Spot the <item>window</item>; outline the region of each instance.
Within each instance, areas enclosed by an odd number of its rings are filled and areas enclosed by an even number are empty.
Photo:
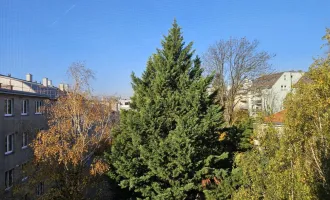
[[[28,104],[28,100],[24,99],[26,100],[22,100],[22,110],[21,115],[27,115],[28,113],[28,106],[29,108]]]
[[[35,114],[41,114],[41,111],[42,101],[36,101],[35,104]]]
[[[21,170],[22,180],[23,181],[27,180],[27,164],[29,163],[25,162],[27,163],[23,163],[21,166]]]
[[[11,135],[7,135],[5,139],[5,154],[9,154],[13,152],[13,140],[14,134],[9,134]]]
[[[281,85],[281,90],[283,90],[283,85]]]
[[[41,183],[37,184],[36,191],[36,195],[39,196],[43,194],[44,192],[44,183],[43,182],[39,182]]]
[[[22,149],[27,148],[28,144],[28,133],[27,132],[23,132],[22,135]]]
[[[286,75],[284,75],[284,80],[286,80]]]
[[[130,102],[125,102],[125,105],[130,105]]]
[[[5,107],[4,112],[5,110],[5,116],[12,116],[13,114],[13,99],[5,99]]]
[[[13,171],[13,169],[10,170],[5,172],[5,188],[8,189],[12,187],[13,185],[13,177],[14,179],[13,174],[14,176]]]

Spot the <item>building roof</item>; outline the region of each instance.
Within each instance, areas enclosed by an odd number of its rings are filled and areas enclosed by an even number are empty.
[[[51,99],[56,99],[60,93],[59,88],[55,87],[51,85],[47,86],[44,86],[43,84],[36,82],[29,81],[13,77],[0,74],[0,88],[2,93],[22,95],[36,96],[41,97],[47,97]]]
[[[6,89],[0,88],[0,94],[18,95],[23,96],[35,97],[46,98],[51,98],[48,95],[36,93],[21,91]]]
[[[258,78],[253,81],[253,87],[258,89],[271,88],[282,75],[285,72],[279,72],[281,73],[277,73],[266,75],[264,75]]]
[[[296,84],[296,85],[301,84],[309,84],[313,82],[313,80],[309,78],[305,73],[299,80]]]
[[[284,123],[284,119],[286,114],[286,110],[282,110],[282,111],[276,113],[272,115],[265,117],[264,121],[267,123],[282,124]]]

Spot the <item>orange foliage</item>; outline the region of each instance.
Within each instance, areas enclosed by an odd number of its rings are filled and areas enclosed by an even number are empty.
[[[78,191],[67,191],[67,193],[80,193],[93,177],[93,176],[100,175],[107,171],[108,167],[105,163],[100,160],[94,160],[99,152],[109,147],[112,128],[117,121],[119,114],[113,111],[115,100],[110,98],[98,98],[91,95],[87,81],[92,72],[77,64],[70,68],[69,72],[74,79],[72,86],[64,95],[60,97],[54,102],[46,102],[43,110],[48,122],[48,129],[38,133],[32,145],[35,157],[35,163],[45,168],[50,168],[50,170],[42,170],[50,173],[48,177],[52,177],[54,182],[61,182],[66,189],[71,188]],[[71,185],[77,185],[73,188],[65,185],[66,181]],[[61,170],[51,170],[55,168]],[[85,177],[82,182],[81,177]],[[75,197],[66,197],[69,198],[77,198]],[[62,173],[59,175],[54,173]],[[90,173],[90,176],[85,173]]]

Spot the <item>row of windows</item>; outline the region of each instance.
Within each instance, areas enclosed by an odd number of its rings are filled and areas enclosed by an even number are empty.
[[[14,182],[14,168],[5,172],[5,190],[8,190],[13,186]],[[43,182],[39,182],[36,187],[36,195],[39,196],[43,194],[44,192],[44,184]],[[26,181],[27,179],[26,173],[26,169],[27,163],[23,163],[21,166],[22,177],[22,181]]]
[[[9,99],[5,99],[5,105],[4,110],[5,114],[3,115],[8,116],[12,116],[14,112],[14,99],[10,98]],[[29,111],[29,100],[27,99],[23,99],[21,105],[21,115],[28,115]],[[35,114],[41,114],[41,108],[43,104],[43,102],[39,100],[35,101]]]
[[[5,155],[10,154],[13,152],[14,148],[14,134],[10,134],[5,137]],[[28,147],[28,134],[27,132],[23,132],[22,135],[22,139],[21,148],[24,149]]]

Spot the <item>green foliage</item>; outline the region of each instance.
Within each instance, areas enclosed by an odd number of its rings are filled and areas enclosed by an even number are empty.
[[[260,125],[261,128],[256,131],[255,137],[260,141],[260,145],[249,152],[237,155],[236,160],[237,170],[242,172],[240,188],[233,195],[233,199],[330,199],[330,122],[330,54],[328,57],[318,59],[313,63],[302,82],[296,85],[294,92],[288,96],[285,103],[286,113],[285,126],[281,132],[271,125],[266,126]],[[329,34],[323,38],[329,38]]]
[[[249,115],[248,111],[238,111],[237,113],[236,111],[236,116],[237,120],[235,122],[232,127],[233,131],[233,135],[235,136],[237,142],[238,142],[236,151],[243,152],[249,150],[253,147],[252,134],[253,136],[253,120]]]
[[[132,110],[122,111],[120,123],[113,136],[113,144],[111,150],[106,156],[111,167],[109,176],[118,182],[122,188],[128,188],[141,198],[150,199],[194,199],[203,198],[203,191],[208,191],[212,184],[203,187],[201,183],[206,179],[223,181],[227,176],[227,171],[231,167],[225,147],[219,140],[219,136],[223,122],[222,109],[214,103],[213,95],[208,95],[207,88],[212,83],[213,76],[203,77],[199,57],[193,58],[192,43],[185,45],[179,26],[175,21],[172,28],[162,42],[162,48],[148,60],[146,69],[141,78],[132,75],[134,94],[132,101]]]

